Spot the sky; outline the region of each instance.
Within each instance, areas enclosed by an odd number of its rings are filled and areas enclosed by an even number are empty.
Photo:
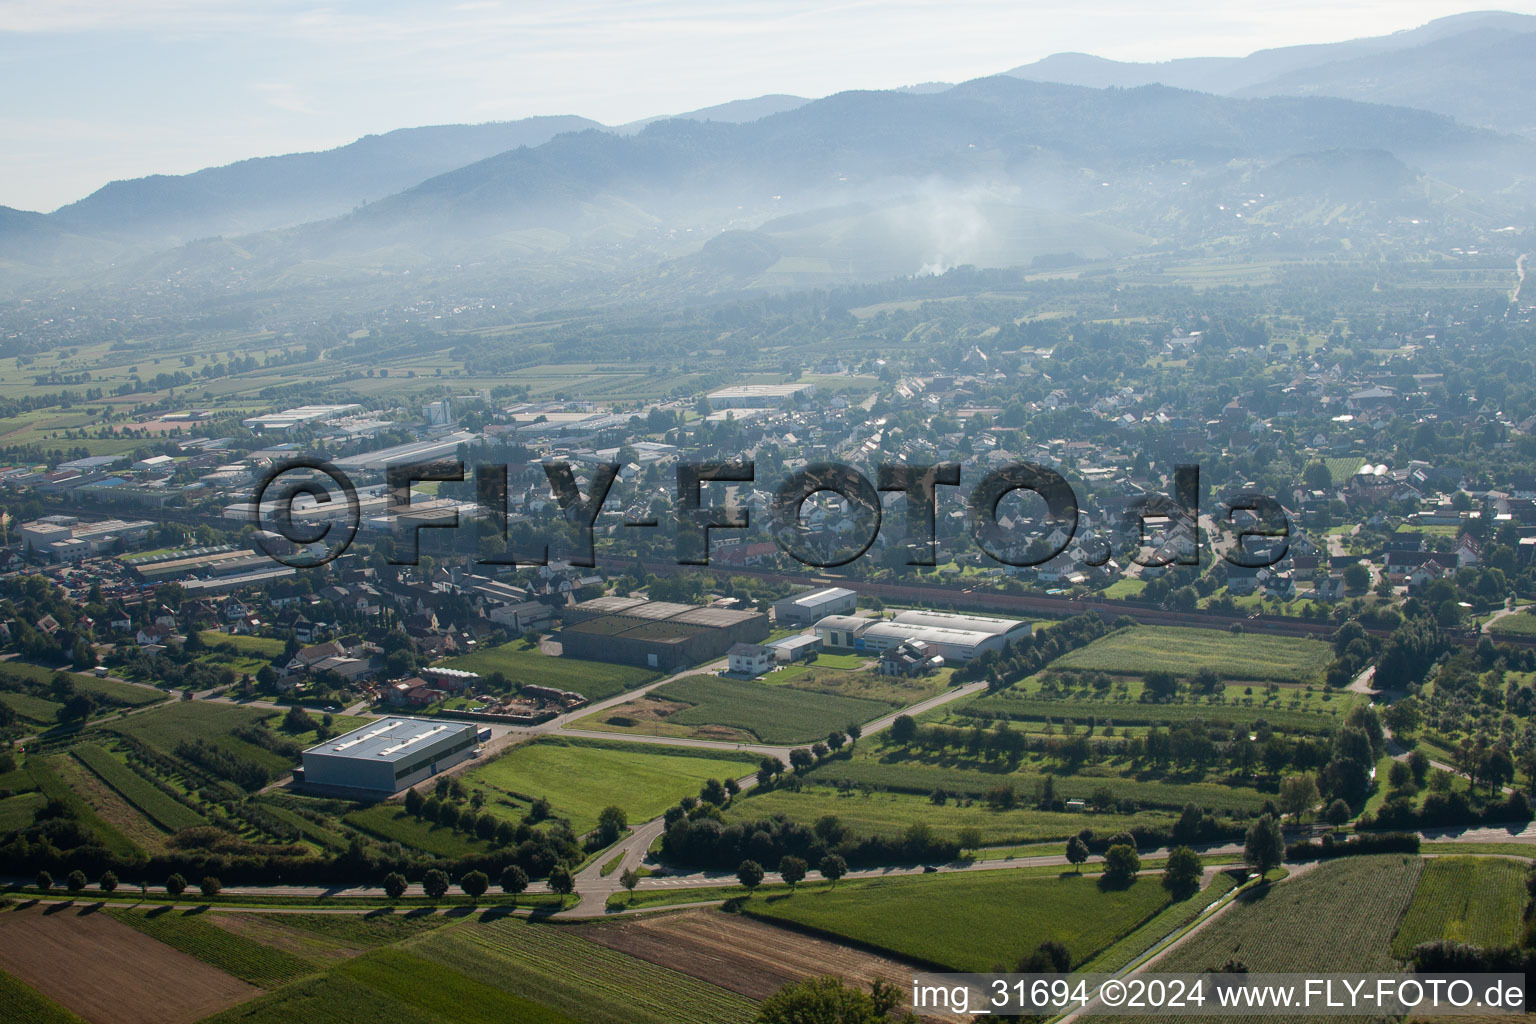
[[[1439,0],[948,0],[568,0],[562,3],[479,0],[439,3],[381,0],[0,0],[0,205],[45,211],[82,197],[109,181],[157,173],[183,173],[248,157],[329,148],[366,134],[419,125],[507,120],[539,114],[579,114],[611,125],[774,92],[816,97],[851,88],[890,88],[931,81],[957,82],[1003,71],[1066,50],[1125,60],[1161,60],[1190,56],[1239,56],[1261,48],[1386,34],[1475,7]],[[1536,14],[1536,0],[1523,0],[1502,8]]]

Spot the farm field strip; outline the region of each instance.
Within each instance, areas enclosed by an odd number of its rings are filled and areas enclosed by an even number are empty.
[[[1468,943],[1485,948],[1503,948],[1519,944],[1528,865],[1498,858],[1447,857],[1428,859],[1392,946],[1393,955],[1407,960],[1418,943],[1444,939]]]
[[[709,1021],[713,1024],[746,1024],[754,1017],[753,1003],[732,992],[585,940],[566,928],[535,924],[516,918],[503,918],[475,927],[457,927],[434,934],[410,947],[414,954],[447,965],[474,962],[481,977],[505,991],[544,1003],[590,1024],[691,1024],[696,1021]]]
[[[73,748],[73,755],[105,783],[158,826],[171,833],[207,823],[202,815],[166,794],[104,748],[94,743],[80,743]]]
[[[244,981],[263,987],[270,987],[316,971],[314,965],[287,952],[261,944],[205,921],[189,911],[168,910],[162,912],[110,911],[112,917],[152,938]]]
[[[895,704],[699,674],[678,680],[652,691],[654,696],[692,705],[667,716],[670,724],[694,726],[725,726],[749,732],[764,743],[785,744],[808,742],[824,737],[830,729],[873,720],[899,707]]]
[[[1055,667],[1140,676],[1157,669],[1188,677],[1202,668],[1211,668],[1226,681],[1247,680],[1299,683],[1322,682],[1322,673],[1332,657],[1331,649],[1321,641],[1224,632],[1196,628],[1157,626],[1132,626],[1111,634],[1055,660]]]

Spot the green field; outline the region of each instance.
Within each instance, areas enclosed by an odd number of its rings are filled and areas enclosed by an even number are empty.
[[[215,629],[200,630],[200,636],[209,647],[229,646],[242,655],[268,661],[283,653],[286,645],[283,640],[247,635],[231,635]]]
[[[414,954],[445,966],[473,964],[477,977],[503,991],[542,1004],[585,1024],[746,1024],[754,1018],[754,1005],[746,998],[688,976],[586,941],[570,928],[537,924],[513,916],[490,921],[463,925],[440,931],[409,947]]]
[[[93,743],[80,743],[73,748],[74,756],[132,805],[165,831],[173,833],[189,827],[206,824],[206,820],[200,814],[166,794],[100,745]]]
[[[260,986],[269,987],[315,972],[315,966],[284,951],[257,943],[203,920],[198,911],[165,910],[161,911],[111,911],[112,916],[157,940],[245,981]]]
[[[1392,951],[1393,939],[1413,894],[1425,861],[1412,856],[1388,855],[1344,858],[1323,862],[1298,877],[1251,891],[1157,963],[1159,972],[1201,972],[1218,969],[1232,957],[1243,962],[1251,972],[1290,972],[1395,973],[1401,968]]]
[[[58,714],[63,705],[49,700],[28,694],[10,691],[0,691],[0,702],[10,707],[18,717],[40,725],[52,725],[58,721]]]
[[[1213,669],[1224,680],[1248,680],[1319,684],[1332,657],[1331,649],[1321,641],[1256,635],[1194,628],[1155,626],[1135,626],[1120,630],[1057,659],[1053,664],[1058,668],[1135,675],[1162,669],[1187,678],[1203,668]]]
[[[457,858],[490,851],[491,846],[488,842],[433,822],[428,822],[407,813],[399,802],[381,802],[345,815],[344,819],[346,823],[386,841],[398,842],[405,846],[447,858]]]
[[[1446,857],[1427,860],[1392,947],[1395,956],[1406,960],[1419,943],[1444,939],[1490,948],[1514,947],[1520,940],[1528,865],[1516,861],[1492,858]]]
[[[549,801],[557,815],[568,818],[578,835],[596,826],[599,811],[612,804],[624,808],[631,823],[636,824],[657,816],[684,796],[697,794],[706,779],[740,778],[753,772],[759,760],[755,756],[724,751],[675,749],[566,740],[540,740],[515,746],[502,755],[468,772],[463,779],[470,788],[483,788],[517,803],[515,818],[521,818],[521,806],[541,796]],[[505,814],[508,809],[493,797],[486,805],[493,813]]]
[[[890,754],[861,743],[851,757],[823,761],[810,770],[809,778],[831,786],[844,782],[855,788],[865,786],[926,796],[937,789],[972,797],[982,797],[1000,785],[1012,785],[1021,799],[1028,800],[1047,773],[1055,770],[1049,765],[1026,762],[1020,770],[1011,772],[1005,763],[948,755],[920,753]],[[1057,796],[1088,799],[1098,787],[1108,787],[1116,798],[1133,800],[1141,807],[1180,809],[1190,800],[1213,812],[1244,814],[1257,810],[1267,797],[1255,788],[1205,780],[1202,776],[1170,776],[1165,779],[1127,777],[1107,769],[1095,768],[1071,775],[1053,774]]]
[[[36,811],[46,803],[46,797],[39,793],[23,793],[0,800],[0,835],[24,828],[32,824]]]
[[[1242,872],[1224,871],[1215,874],[1210,884],[1179,901],[1170,904],[1139,927],[1096,955],[1092,961],[1082,966],[1083,972],[1117,972],[1134,962],[1167,936],[1192,924],[1210,905],[1236,888]]]
[[[962,829],[977,828],[983,845],[1001,845],[1070,837],[1087,827],[1100,834],[1111,833],[1137,825],[1171,827],[1178,814],[1168,811],[1123,815],[1111,813],[1061,813],[1029,809],[993,810],[980,803],[964,808],[957,800],[934,806],[925,795],[890,793],[839,795],[837,790],[822,786],[806,786],[800,792],[784,789],[753,793],[732,803],[725,813],[727,822],[758,820],[780,814],[809,826],[825,815],[833,815],[856,834],[897,838],[914,822],[926,822],[939,837],[955,840]]]
[[[1095,880],[1069,873],[1057,878],[1021,877],[1011,870],[1001,870],[847,881],[831,889],[745,901],[742,911],[767,920],[790,923],[953,971],[1010,970],[1042,942],[1053,939],[1067,945],[1074,965],[1082,964],[1160,911],[1170,899],[1155,877],[1141,877],[1124,889],[1101,889]]]
[[[658,697],[692,705],[666,717],[668,724],[697,727],[714,725],[740,730],[766,743],[781,744],[806,743],[826,736],[831,729],[869,721],[888,713],[900,705],[709,675],[695,675],[669,683],[652,692]]]
[[[4,1007],[4,1019],[12,1024],[86,1024],[85,1020],[48,999],[34,989],[8,974],[0,971],[0,1007]]]
[[[488,675],[499,670],[515,683],[547,686],[580,693],[593,701],[602,700],[660,678],[660,673],[644,668],[571,658],[547,656],[517,640],[498,647],[473,652],[444,662],[446,667]]]
[[[292,759],[231,735],[234,729],[271,719],[268,725],[276,725],[280,713],[270,709],[260,710],[239,706],[198,701],[180,701],[109,724],[111,731],[137,739],[164,754],[172,756],[179,741],[203,739],[240,760],[254,762],[274,776],[292,767]]]
[[[1258,692],[1253,696],[1244,695],[1242,687],[1227,687],[1226,700],[1216,703],[1200,697],[1169,702],[1143,702],[1133,697],[1042,696],[1037,684],[1027,681],[992,694],[980,696],[952,709],[953,717],[964,718],[966,709],[1005,715],[1017,722],[1071,721],[1081,726],[1089,722],[1117,727],[1176,726],[1199,722],[1211,727],[1251,726],[1260,720],[1288,733],[1331,732],[1352,707],[1366,699],[1361,694],[1328,691],[1309,693],[1286,687],[1273,696]]]
[[[1525,637],[1530,636],[1536,636],[1536,615],[1528,611],[1524,611],[1503,616],[1491,622],[1485,627],[1487,632],[1496,635],[1500,634]]]

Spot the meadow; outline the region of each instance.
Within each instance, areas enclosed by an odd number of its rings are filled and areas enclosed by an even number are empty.
[[[1172,728],[1197,722],[1212,727],[1252,726],[1261,720],[1290,734],[1331,732],[1354,705],[1365,698],[1353,693],[1304,693],[1283,689],[1279,695],[1264,694],[1245,695],[1240,687],[1229,687],[1224,701],[1188,697],[1175,702],[1143,702],[1126,695],[1088,696],[1079,691],[1071,696],[1043,696],[1038,686],[1025,682],[995,693],[981,696],[953,709],[952,718],[965,718],[967,709],[992,715],[1005,714],[1010,720],[1027,723],[1062,722],[1069,720],[1080,726],[1093,721],[1097,726],[1132,727],[1164,726]]]
[[[86,1024],[84,1019],[50,1000],[25,983],[4,972],[0,972],[0,1006],[5,1006],[5,1019],[14,1024]]]
[[[1495,858],[1446,857],[1427,860],[1392,946],[1393,955],[1406,960],[1419,943],[1444,939],[1490,948],[1512,947],[1520,942],[1528,865],[1515,861]]]
[[[753,772],[759,759],[750,755],[710,750],[668,749],[631,744],[606,744],[581,740],[541,739],[511,747],[506,753],[469,771],[463,780],[471,789],[482,788],[523,805],[541,796],[549,801],[556,815],[568,818],[578,835],[596,826],[599,812],[609,804],[623,808],[633,824],[655,817],[684,796],[696,794],[707,779],[740,778]],[[494,813],[501,813],[495,796],[486,805]]]
[[[1329,646],[1317,640],[1228,633],[1216,630],[1159,626],[1133,626],[1118,631],[1059,658],[1053,664],[1058,668],[1141,676],[1150,671],[1168,671],[1186,678],[1203,669],[1212,669],[1225,681],[1246,680],[1291,683],[1320,683],[1332,656]]]
[[[691,705],[666,717],[669,724],[688,726],[723,726],[749,733],[765,743],[784,744],[803,743],[825,737],[831,729],[873,720],[901,705],[734,679],[699,674],[669,683],[652,692],[658,697]]]
[[[292,765],[290,759],[234,736],[235,729],[278,717],[278,712],[200,701],[181,701],[151,712],[134,716],[110,724],[111,731],[139,740],[163,754],[174,756],[176,745],[184,740],[203,739],[238,759],[255,763],[272,773],[284,771]]]
[[[437,823],[424,820],[409,814],[399,802],[381,802],[345,814],[343,820],[348,824],[383,840],[397,842],[405,846],[446,858],[457,858],[489,852],[493,847],[486,841]]]
[[[515,683],[547,686],[579,693],[593,701],[599,701],[659,679],[661,673],[644,668],[542,654],[538,649],[516,640],[497,647],[481,650],[445,661],[444,667],[479,673],[486,676],[499,671]]]
[[[1009,970],[1046,940],[1060,941],[1069,949],[1074,967],[1079,966],[1166,907],[1170,897],[1155,877],[1140,877],[1125,889],[1102,888],[1097,880],[1067,873],[1055,878],[1029,877],[1007,869],[845,881],[834,888],[743,901],[741,911],[766,920],[791,924],[944,969],[962,971]]]

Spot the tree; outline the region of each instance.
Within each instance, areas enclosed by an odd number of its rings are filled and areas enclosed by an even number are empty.
[[[1409,754],[1408,762],[1415,784],[1422,787],[1425,783],[1431,766],[1431,762],[1427,755],[1418,749]]]
[[[627,868],[620,874],[620,883],[623,888],[631,894],[631,901],[633,891],[637,887],[640,877],[637,871],[632,868]]]
[[[1173,673],[1162,670],[1155,670],[1145,674],[1143,678],[1143,688],[1145,693],[1149,695],[1155,700],[1167,700],[1174,696],[1178,689],[1178,679]]]
[[[199,887],[201,893],[204,898],[211,899],[219,895],[222,889],[221,881],[216,876],[206,875],[200,880]]]
[[[71,894],[76,894],[85,888],[88,883],[87,878],[82,870],[76,869],[70,872],[66,878],[66,887]]]
[[[1114,885],[1128,885],[1140,870],[1141,864],[1139,856],[1133,846],[1125,844],[1117,844],[1109,847],[1105,854],[1104,865],[1104,876],[1107,883]]]
[[[627,815],[623,808],[611,804],[600,811],[598,819],[598,833],[604,846],[609,845],[616,841],[627,828]]]
[[[737,870],[737,877],[741,885],[750,891],[754,890],[764,880],[765,874],[764,870],[760,864],[754,860],[748,859],[741,862]]]
[[[956,841],[961,850],[977,850],[983,841],[980,830],[972,825],[960,829],[956,834]]]
[[[844,984],[839,977],[825,976],[806,979],[785,986],[761,1004],[755,1024],[886,1024],[893,1020],[892,1014],[900,1004],[900,993],[888,983],[874,982],[869,994]],[[902,1022],[917,1022],[916,1016],[906,1014],[893,1019]]]
[[[1287,776],[1281,783],[1279,791],[1280,805],[1284,812],[1292,815],[1295,822],[1299,822],[1302,815],[1319,801],[1320,797],[1315,779],[1309,774]]]
[[[49,872],[45,870],[39,870],[35,879],[35,884],[37,888],[44,892],[48,892],[52,889],[54,882],[53,878]]]
[[[847,866],[845,859],[840,855],[833,853],[824,856],[818,866],[818,870],[821,875],[833,883],[834,887],[839,879],[846,874]]]
[[[1325,819],[1331,826],[1338,827],[1343,825],[1350,819],[1351,813],[1348,804],[1340,799],[1335,799],[1328,807],[1325,813]]]
[[[419,817],[423,808],[423,799],[420,793],[413,788],[407,790],[404,799],[404,806],[407,813]]]
[[[1198,886],[1203,873],[1203,861],[1196,852],[1187,846],[1180,846],[1171,851],[1165,864],[1163,879],[1163,885],[1173,893],[1185,893],[1194,891]]]
[[[1285,843],[1279,822],[1271,815],[1265,813],[1249,829],[1245,838],[1244,861],[1262,875],[1276,868],[1283,862],[1285,854]]]
[[[557,864],[550,872],[548,879],[548,885],[551,892],[564,897],[571,894],[575,891],[575,880],[570,868],[563,864]]]
[[[1089,847],[1083,839],[1077,836],[1073,836],[1067,841],[1066,856],[1069,862],[1075,866],[1081,873],[1081,865],[1086,862],[1090,854]]]
[[[1071,965],[1070,952],[1063,943],[1053,940],[1045,940],[1028,956],[1021,959],[1018,965],[1019,973],[1039,974],[1048,973],[1069,973]]]
[[[1355,592],[1364,591],[1370,584],[1370,572],[1363,563],[1355,562],[1345,567],[1342,573],[1343,583],[1347,590]]]
[[[391,872],[383,879],[383,887],[387,897],[392,900],[398,900],[406,893],[408,882],[404,875],[398,872]]]
[[[890,737],[893,742],[901,744],[908,744],[916,737],[917,725],[915,720],[911,715],[901,714],[894,719],[890,728]]]
[[[808,866],[805,860],[797,856],[789,855],[780,858],[779,871],[784,882],[788,884],[793,889],[806,877]]]
[[[790,751],[790,760],[792,768],[799,772],[804,772],[814,765],[816,759],[810,749],[804,748],[796,748]]]
[[[721,780],[712,778],[706,781],[700,791],[700,800],[716,806],[722,806],[727,802],[728,796],[724,784]]]
[[[100,877],[98,885],[101,891],[108,893],[113,893],[118,886],[119,881],[115,873],[110,870],[106,870]]]
[[[525,891],[529,883],[527,873],[520,865],[511,864],[504,869],[499,880],[500,886],[505,893],[515,897]]]
[[[434,900],[440,899],[447,893],[450,883],[448,875],[440,869],[433,868],[428,870],[424,875],[422,880],[423,888],[427,896]]]
[[[184,877],[178,873],[172,873],[166,880],[165,887],[168,894],[173,897],[178,897],[184,892],[187,887],[187,883]]]
[[[459,886],[470,898],[478,898],[486,893],[489,886],[489,879],[484,871],[474,870],[463,875],[460,880]]]

